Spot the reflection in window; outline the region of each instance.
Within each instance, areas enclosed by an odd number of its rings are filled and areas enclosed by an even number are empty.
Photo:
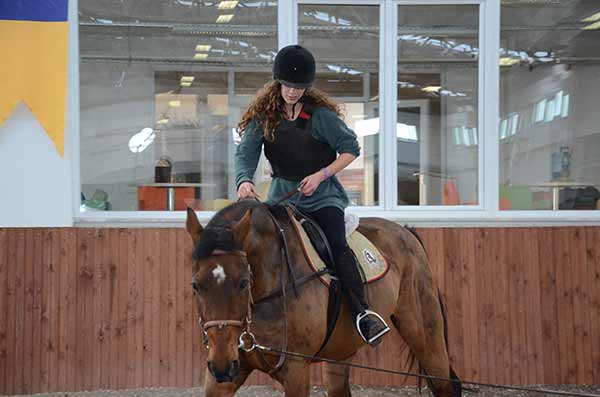
[[[161,177],[161,181],[178,184],[175,191],[175,209],[184,209],[188,204],[199,210],[216,210],[236,198],[233,183],[233,155],[236,137],[232,132],[252,95],[270,79],[272,62],[277,50],[277,1],[250,2],[238,1],[204,2],[181,0],[171,1],[137,0],[133,2],[115,2],[111,0],[79,0],[80,92],[81,190],[85,197],[92,197],[96,191],[101,191],[109,204],[102,208],[120,211],[167,209],[167,187],[150,185],[158,181],[156,168],[159,160],[164,157],[171,159],[171,169]]]
[[[502,2],[501,15],[501,47],[511,49],[505,53],[518,62],[500,64],[500,202],[500,209],[527,210],[595,209],[597,205],[596,189],[600,188],[600,119],[597,94],[600,89],[600,81],[597,77],[600,70],[600,30],[588,28],[591,17],[599,12],[597,0],[566,1],[561,0],[551,7],[541,3]],[[511,118],[520,115],[512,124]]]
[[[474,205],[478,203],[479,162],[478,116],[479,26],[478,5],[399,5],[398,10],[398,39],[397,138],[396,142],[397,164],[397,205]]]
[[[504,118],[500,122],[500,138],[505,139],[510,137],[516,135],[518,127],[519,120],[519,116],[517,113],[513,113]]]
[[[361,149],[361,155],[337,176],[348,193],[351,205],[371,206],[379,204],[378,190],[379,168],[379,133],[380,129],[379,116],[379,7],[368,5],[336,5],[300,4],[298,10],[298,42],[314,53],[317,64],[315,87],[325,92],[343,106],[343,114],[345,123],[356,132]]]
[[[469,127],[463,126],[454,128],[455,145],[472,146],[477,146],[478,144],[477,127]]]
[[[551,99],[542,99],[535,104],[535,115],[534,122],[538,123],[541,122],[549,122],[557,118],[564,118],[568,116],[570,95],[565,93],[561,90]]]

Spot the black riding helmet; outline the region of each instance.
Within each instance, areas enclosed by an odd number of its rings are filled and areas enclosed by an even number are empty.
[[[299,45],[290,45],[281,49],[276,56],[273,67],[273,78],[286,86],[297,88],[307,88],[311,86],[315,79],[315,71],[316,69],[314,56],[306,49]]]

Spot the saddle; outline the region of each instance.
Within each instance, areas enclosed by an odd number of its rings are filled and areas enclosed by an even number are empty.
[[[315,272],[319,272],[327,268],[335,275],[335,266],[329,245],[325,236],[318,224],[307,215],[303,213],[295,207],[287,206],[287,210],[297,233],[298,238],[301,243],[304,255],[309,265]],[[363,234],[356,230],[356,223],[353,228],[347,229],[347,241],[357,260],[359,266],[359,270],[363,277],[363,282],[367,284],[383,278],[389,269],[389,264],[380,252]],[[327,286],[329,286],[333,277],[331,273],[326,273],[319,276],[320,280]]]

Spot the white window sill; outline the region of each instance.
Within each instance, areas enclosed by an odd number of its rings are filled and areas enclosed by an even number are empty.
[[[403,224],[419,227],[529,227],[578,226],[600,226],[600,210],[522,211],[501,211],[487,212],[481,209],[471,210],[448,210],[442,211],[437,208],[408,208],[404,210],[386,211],[364,207],[354,207],[346,210],[361,217],[382,217]],[[186,211],[112,211],[110,212],[95,212],[81,213],[74,217],[74,227],[137,227],[174,228],[185,227]],[[205,225],[214,215],[215,211],[202,211],[197,213],[199,220]]]

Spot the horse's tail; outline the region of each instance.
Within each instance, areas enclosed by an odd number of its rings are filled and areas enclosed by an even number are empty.
[[[406,229],[416,238],[423,249],[426,255],[427,255],[427,252],[424,244],[421,238],[414,227],[409,226],[405,224],[404,227]]]
[[[416,356],[409,347],[408,344],[405,344],[401,347],[400,356],[406,352],[407,353],[406,360],[404,364],[404,367],[407,372],[400,384],[405,384],[409,376],[411,371],[415,368],[415,364],[417,364],[419,372],[422,370]],[[397,318],[393,313],[390,317],[396,328],[396,329],[400,329],[399,323]],[[421,387],[421,377],[418,377],[418,383],[417,385],[420,393]]]
[[[438,298],[440,306],[443,319],[444,333],[444,338],[446,347],[446,351],[449,357],[448,340],[448,324],[446,310],[444,302],[441,293],[438,288]],[[449,367],[449,372],[454,396],[462,396],[462,384],[459,378],[453,369],[451,365]]]

